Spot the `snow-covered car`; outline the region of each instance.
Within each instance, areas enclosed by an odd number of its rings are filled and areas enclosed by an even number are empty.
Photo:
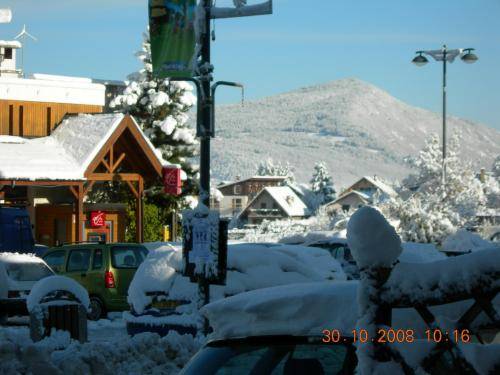
[[[361,349],[369,340],[369,335],[360,308],[363,284],[355,280],[340,282],[308,283],[273,287],[243,293],[209,304],[201,309],[201,314],[208,318],[213,331],[204,347],[189,361],[180,374],[188,375],[202,373],[206,375],[225,373],[243,374],[321,374],[325,373],[344,374],[359,373],[358,361],[371,361]],[[417,311],[418,301],[434,299],[434,303],[425,304],[430,314],[439,318],[430,327],[449,326],[449,322],[458,322],[471,313],[471,299],[447,298],[454,292],[462,293],[471,285],[481,285],[481,281],[488,283],[491,290],[499,290],[491,285],[498,269],[498,254],[493,247],[480,253],[428,263],[398,262],[380,292],[381,299],[393,307],[390,316],[390,330],[410,335],[412,340],[394,339],[392,348],[397,350],[396,362],[405,364],[408,373],[457,373],[456,361],[446,350],[436,356],[436,339],[428,339],[429,328]],[[491,327],[487,322],[495,321],[498,334],[498,313],[500,306],[498,300],[493,302],[494,309],[488,319],[483,312],[465,326],[471,334],[466,344],[457,346],[460,358],[473,368],[467,373],[494,373],[500,364],[498,353],[499,346],[489,341],[484,342],[483,327],[490,331]],[[401,373],[388,367],[382,373]],[[366,332],[365,342],[361,338],[362,329]],[[357,351],[352,345],[357,337]],[[410,300],[403,304],[405,298]]]
[[[52,270],[42,259],[31,254],[7,253],[0,253],[0,323],[4,323],[9,316],[24,315],[28,315],[26,300],[32,288],[36,282],[43,278],[54,275]]]
[[[165,334],[172,328],[180,333],[196,333],[203,323],[203,319],[199,314],[199,298],[197,284],[191,283],[189,279],[181,275],[182,263],[182,250],[163,246],[156,250],[152,250],[138,269],[129,288],[128,299],[132,311],[123,313],[130,335],[147,330]],[[260,243],[262,244],[236,244],[228,246],[228,264],[226,286],[211,286],[210,295],[212,301],[247,291],[274,286],[294,283],[317,282],[328,280],[347,280],[340,264],[325,250],[291,245]]]
[[[279,243],[291,243],[309,247],[318,247],[328,250],[335,259],[340,262],[344,271],[349,279],[359,279],[359,270],[353,257],[346,238],[341,236],[336,232],[326,232],[311,232],[304,235],[296,235],[282,239]],[[402,242],[403,251],[397,260],[402,262],[421,263],[433,262],[447,257],[437,249],[434,245],[410,242]]]

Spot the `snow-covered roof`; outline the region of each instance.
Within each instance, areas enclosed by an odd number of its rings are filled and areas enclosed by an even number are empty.
[[[245,211],[246,212],[259,197],[266,192],[270,195],[289,217],[302,217],[308,215],[309,211],[305,203],[301,199],[295,192],[295,191],[288,186],[275,186],[271,187],[266,187],[259,192],[254,198],[240,214],[241,217]]]
[[[370,196],[367,196],[369,195],[363,193],[356,190],[350,190],[333,201],[326,204],[327,207],[338,203],[338,202],[343,200],[347,197],[351,195],[355,195],[361,198],[362,201],[367,202],[370,200]]]
[[[217,188],[221,188],[225,187],[244,182],[252,180],[279,180],[283,181],[288,177],[284,176],[253,176],[247,178],[234,181],[230,182],[225,182],[221,184],[217,185]]]
[[[53,132],[50,136],[33,139],[3,136],[0,140],[0,179],[27,180],[38,180],[42,179],[55,180],[85,180],[84,173],[106,142],[117,128],[124,118],[123,114],[117,113],[113,114],[100,114],[72,116],[64,120]],[[134,121],[132,121],[147,142],[148,146],[155,150]],[[155,156],[162,162],[158,155],[155,151]]]
[[[11,41],[1,40],[0,41],[0,47],[9,48],[14,48],[18,49],[22,47],[20,42],[16,40]]]
[[[363,179],[365,179],[375,186],[383,192],[390,196],[396,196],[397,194],[395,190],[390,186],[378,178],[376,178],[368,176],[363,176]]]

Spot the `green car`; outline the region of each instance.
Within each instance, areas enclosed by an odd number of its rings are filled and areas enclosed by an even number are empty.
[[[44,261],[57,273],[72,278],[84,286],[89,293],[90,301],[90,311],[87,318],[94,320],[104,317],[107,312],[128,310],[127,296],[129,285],[132,280],[137,269],[146,257],[148,252],[144,246],[137,244],[115,243],[80,243],[55,247],[47,250],[43,257]]]

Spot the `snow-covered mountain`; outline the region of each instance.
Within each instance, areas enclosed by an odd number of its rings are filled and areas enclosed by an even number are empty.
[[[224,180],[231,180],[238,176],[244,177],[252,175],[260,161],[270,157],[275,161],[288,162],[294,167],[297,179],[303,183],[310,180],[315,161],[325,161],[337,187],[347,185],[362,175],[377,175],[390,179],[402,179],[409,171],[403,161],[404,157],[415,153],[422,148],[425,139],[432,131],[441,135],[441,115],[406,104],[378,88],[361,80],[349,78],[306,88],[258,100],[245,102],[244,107],[238,104],[218,106],[216,110],[216,137],[213,141],[212,162],[213,177]],[[490,167],[495,156],[500,153],[500,132],[492,128],[450,116],[447,121],[449,134],[455,130],[460,130],[463,135],[463,157],[474,163],[475,167]]]

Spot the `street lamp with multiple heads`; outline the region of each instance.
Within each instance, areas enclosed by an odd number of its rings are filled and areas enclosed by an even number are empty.
[[[470,64],[478,60],[478,57],[472,52],[475,48],[455,49],[447,49],[445,44],[442,49],[438,50],[416,51],[417,55],[412,61],[416,66],[423,66],[428,63],[428,59],[424,55],[431,56],[434,60],[443,62],[443,81],[442,85],[443,103],[443,119],[442,117],[443,128],[442,143],[443,141],[442,152],[442,174],[443,186],[446,181],[446,68],[447,62],[453,62],[459,55],[463,62]]]

